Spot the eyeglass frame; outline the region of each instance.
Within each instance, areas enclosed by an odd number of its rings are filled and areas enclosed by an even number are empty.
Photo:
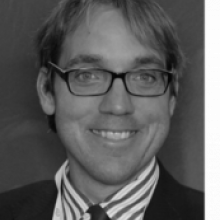
[[[64,70],[52,62],[49,61],[48,63],[51,69],[51,71],[54,70],[66,83],[70,93],[76,96],[100,96],[104,95],[108,93],[112,87],[113,83],[115,79],[119,78],[122,80],[126,90],[128,93],[129,94],[133,96],[144,97],[156,97],[161,96],[165,94],[172,80],[173,80],[174,74],[172,71],[168,71],[163,69],[157,68],[142,68],[141,70],[145,69],[146,70],[158,70],[165,74],[167,74],[168,79],[167,80],[167,85],[166,85],[163,93],[155,95],[141,95],[133,93],[128,89],[125,77],[126,77],[127,74],[131,72],[131,71],[116,73],[105,69],[99,68],[72,68],[65,70]],[[69,78],[69,73],[74,70],[78,70],[81,69],[94,69],[103,70],[103,71],[111,74],[112,78],[108,88],[105,92],[96,94],[88,95],[86,95],[78,94],[72,91],[70,85],[68,78]]]

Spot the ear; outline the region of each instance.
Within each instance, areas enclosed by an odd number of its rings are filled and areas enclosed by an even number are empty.
[[[170,96],[169,105],[169,110],[170,116],[172,116],[174,112],[176,104],[176,96],[172,95]]]
[[[55,112],[55,102],[54,95],[48,89],[48,77],[47,68],[43,67],[42,67],[39,72],[37,80],[37,90],[41,106],[43,110],[46,115],[53,115]]]

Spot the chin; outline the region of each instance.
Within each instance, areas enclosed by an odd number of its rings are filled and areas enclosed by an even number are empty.
[[[103,165],[97,168],[99,169],[95,169],[94,170],[95,166],[92,167],[93,169],[88,170],[95,180],[105,185],[124,185],[136,176],[136,169],[133,168],[137,166],[131,166],[131,164],[126,164],[126,163],[123,165],[116,162],[111,163],[113,164],[106,163],[105,165],[101,164]]]
[[[124,175],[126,174],[110,173],[104,173],[106,174],[98,175],[96,179],[97,180],[104,185],[113,185],[111,186],[115,185],[119,186],[120,185],[125,185],[128,181],[129,183],[130,179],[129,176]]]

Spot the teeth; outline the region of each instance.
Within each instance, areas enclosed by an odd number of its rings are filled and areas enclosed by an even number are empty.
[[[116,140],[126,139],[130,137],[134,132],[125,131],[123,132],[119,132],[105,131],[93,130],[92,129],[93,133],[100,135],[104,138],[106,138]]]

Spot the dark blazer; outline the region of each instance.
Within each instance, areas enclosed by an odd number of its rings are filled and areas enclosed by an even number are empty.
[[[204,219],[204,202],[203,193],[186,187],[181,185],[169,175],[169,174],[160,163],[160,177],[152,199],[145,213],[144,220],[200,220]],[[55,182],[51,180],[47,180],[36,183],[6,192],[0,195],[0,220],[52,220],[53,211],[54,209],[57,196],[57,191]]]

